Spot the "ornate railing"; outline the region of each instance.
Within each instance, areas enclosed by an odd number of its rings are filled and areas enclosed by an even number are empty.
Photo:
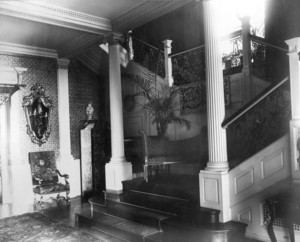
[[[187,84],[196,82],[201,83],[205,83],[205,49],[203,45],[178,53],[169,56],[172,60],[173,75],[174,81],[174,85],[179,86]]]
[[[266,43],[264,39],[256,36],[250,35],[249,37],[251,41],[251,59],[252,73],[259,77],[272,82],[276,82],[287,76],[289,72],[288,67],[288,55],[287,57],[288,50],[268,43]]]
[[[134,52],[134,61],[145,67],[154,73],[162,77],[166,76],[165,75],[164,56],[164,52],[162,47],[162,50],[143,41],[133,36],[132,37],[132,41]]]
[[[196,82],[189,84],[185,85],[181,85],[179,88],[180,98],[180,110],[182,114],[200,112],[206,112],[206,105],[207,101],[206,94],[206,85],[205,81],[203,82]],[[224,76],[224,96],[225,106],[229,106],[231,103],[230,76]]]
[[[228,157],[230,168],[234,167],[257,152],[261,150],[288,132],[289,128],[289,122],[291,115],[289,87],[288,76],[278,83],[269,87],[262,93],[253,100],[249,102],[240,110],[228,119],[223,122],[222,127],[226,128],[227,136]]]
[[[236,31],[229,35],[224,37],[222,43],[222,47],[223,47],[222,51],[223,55],[222,57],[223,71],[224,75],[229,75],[237,73],[242,71],[243,63],[243,46],[242,35],[241,30],[237,31]]]

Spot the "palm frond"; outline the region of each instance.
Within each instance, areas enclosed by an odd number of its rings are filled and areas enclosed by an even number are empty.
[[[179,90],[178,88],[174,88],[164,87],[163,86],[161,90],[157,90],[156,83],[148,79],[146,79],[141,76],[136,75],[131,77],[136,85],[137,91],[136,95],[140,95],[144,97],[148,102],[144,104],[142,108],[149,113],[152,124],[156,124],[159,135],[164,135],[165,132],[169,124],[173,123],[178,124],[182,126],[186,126],[189,129],[191,125],[191,122],[183,118],[175,116],[175,105],[176,105],[174,100]]]

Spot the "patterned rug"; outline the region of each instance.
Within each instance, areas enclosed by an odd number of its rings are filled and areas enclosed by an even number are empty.
[[[71,242],[76,241],[85,242],[91,242],[102,241],[90,234],[76,229],[55,221],[51,219],[46,217],[39,213],[29,213],[21,215],[5,218],[0,220],[0,242],[14,242],[12,241],[21,242]]]

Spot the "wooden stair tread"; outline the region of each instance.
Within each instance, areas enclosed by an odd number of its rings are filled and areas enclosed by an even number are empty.
[[[159,230],[149,226],[147,226],[127,220],[109,215],[107,214],[97,214],[94,218],[94,223],[92,227],[92,229],[106,233],[118,238],[122,239],[126,241],[143,241],[144,237],[157,233]]]
[[[160,225],[162,220],[166,219],[173,215],[168,214],[147,208],[130,204],[124,202],[112,201],[107,201],[105,208],[102,204],[97,205],[99,204],[95,203],[91,203],[91,207],[94,212],[94,214],[97,213],[102,213],[107,214],[118,217],[145,225],[160,229]]]
[[[88,228],[84,229],[80,229],[83,231],[87,233],[91,234],[99,239],[99,242],[128,242],[128,241],[118,238],[114,236],[98,230],[96,229],[91,228]]]

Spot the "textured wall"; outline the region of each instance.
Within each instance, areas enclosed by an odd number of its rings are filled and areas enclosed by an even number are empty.
[[[97,119],[97,130],[102,133],[102,126],[104,125],[105,113],[105,99],[104,81],[98,76],[93,73],[78,61],[72,60],[69,65],[69,82],[70,104],[70,117],[71,139],[71,152],[74,158],[76,159],[80,158],[80,151],[79,134],[82,121],[87,119],[86,108],[89,102],[93,102],[94,112],[93,119]],[[104,139],[103,135],[99,135],[98,139]]]
[[[12,132],[17,128],[20,135],[20,142],[22,145],[22,156],[26,161],[28,158],[28,152],[54,150],[57,158],[59,154],[59,140],[57,86],[57,61],[54,59],[28,56],[6,55],[0,54],[0,65],[4,67],[18,67],[29,68],[23,75],[23,83],[27,86],[18,91],[19,101],[18,115],[20,118],[19,127],[13,127]],[[79,134],[80,120],[86,119],[85,109],[89,101],[93,102],[94,110],[95,108],[94,117],[101,123],[103,119],[103,115],[105,107],[105,103],[104,82],[100,80],[100,78],[76,60],[71,60],[69,67],[69,84],[70,106],[71,147],[74,158],[79,158]],[[39,83],[44,87],[46,95],[50,97],[53,101],[53,107],[51,115],[51,134],[48,141],[40,147],[37,145],[32,143],[29,137],[26,133],[26,122],[25,115],[22,108],[21,109],[22,98],[30,93],[30,88],[34,83]]]
[[[0,65],[7,67],[18,67],[29,68],[24,74],[22,83],[27,86],[18,91],[15,95],[17,95],[19,100],[18,110],[15,110],[17,117],[20,118],[18,127],[12,127],[12,135],[14,135],[14,132],[19,133],[20,137],[19,143],[22,144],[21,150],[23,159],[23,161],[28,161],[28,152],[54,150],[57,158],[59,151],[58,113],[57,106],[58,108],[57,92],[57,81],[56,60],[48,58],[43,58],[27,56],[18,56],[6,55],[0,54]],[[40,148],[38,145],[32,143],[29,137],[26,132],[26,120],[24,112],[21,106],[22,102],[22,98],[26,95],[30,94],[30,90],[31,86],[36,83],[39,83],[44,87],[46,95],[50,97],[53,101],[53,107],[50,119],[51,129],[51,134],[47,143],[43,144]]]

